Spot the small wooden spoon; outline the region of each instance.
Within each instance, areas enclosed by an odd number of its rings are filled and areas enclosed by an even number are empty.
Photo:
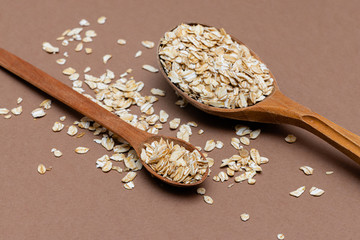
[[[114,133],[118,135],[128,142],[135,150],[139,157],[141,155],[141,151],[144,147],[144,143],[150,143],[154,141],[158,141],[162,138],[173,142],[182,146],[186,149],[190,151],[198,150],[192,145],[180,139],[159,135],[155,135],[141,130],[127,123],[114,114],[110,112],[88,98],[75,91],[68,86],[57,80],[29,63],[1,48],[0,49],[0,66],[6,69],[38,88],[75,110],[95,121]],[[152,175],[170,185],[182,187],[187,187],[199,185],[207,178],[208,172],[208,168],[201,180],[190,184],[186,184],[172,181],[158,174],[148,165],[142,160],[144,166]],[[204,155],[200,153],[203,158],[205,159]]]
[[[349,131],[339,126],[325,118],[285,96],[284,94],[280,92],[279,88],[272,73],[270,72],[271,77],[274,79],[274,91],[262,101],[251,106],[244,108],[229,109],[213,107],[199,102],[191,97],[171,82],[162,65],[158,54],[159,65],[162,73],[167,81],[178,94],[195,107],[203,111],[217,116],[239,120],[267,123],[285,124],[289,124],[303,128],[318,136],[358,163],[360,165],[360,137]],[[252,55],[257,59],[262,62],[260,58],[250,49],[249,49]],[[246,45],[245,44],[233,37],[231,38],[240,44]],[[189,25],[196,25],[199,23],[189,23]],[[161,46],[161,42],[158,47],[158,53]],[[201,24],[202,26],[209,27],[209,26]]]

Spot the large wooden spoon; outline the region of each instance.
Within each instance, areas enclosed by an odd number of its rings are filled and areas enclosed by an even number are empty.
[[[239,120],[267,123],[285,124],[289,124],[297,126],[307,130],[318,136],[358,163],[360,164],[360,137],[325,118],[285,96],[284,94],[280,92],[279,88],[272,73],[270,72],[271,77],[274,79],[274,91],[262,101],[249,107],[232,109],[219,108],[206,105],[192,98],[173,83],[172,83],[161,64],[159,54],[158,55],[159,65],[162,73],[167,81],[178,94],[195,107],[203,111],[217,116]],[[257,59],[262,62],[260,58],[250,49],[251,54]],[[231,36],[234,41],[244,45],[242,42]],[[197,23],[191,23],[188,25],[197,25]],[[161,46],[161,42],[158,47],[158,51]],[[206,25],[200,24],[201,25],[207,27]]]
[[[68,86],[57,80],[29,63],[1,48],[0,49],[0,66],[6,69],[65,104],[71,108],[90,118],[109,130],[118,135],[128,142],[134,149],[139,157],[140,155],[145,143],[150,143],[154,141],[158,141],[162,138],[173,142],[181,146],[190,151],[198,150],[192,145],[180,139],[159,135],[155,135],[141,130],[127,123],[114,114],[110,112],[88,98],[75,91]],[[149,165],[142,161],[145,168],[155,177],[173,186],[188,187],[198,185],[204,181],[208,174],[208,168],[201,180],[188,184],[176,182],[162,176],[155,172]],[[202,153],[201,157],[205,159]]]

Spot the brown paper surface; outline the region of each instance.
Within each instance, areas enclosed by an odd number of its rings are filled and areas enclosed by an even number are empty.
[[[306,131],[295,127],[266,124],[247,123],[252,129],[261,128],[263,133],[249,146],[259,149],[261,154],[271,160],[256,177],[256,185],[240,183],[228,188],[233,179],[223,183],[216,183],[211,178],[220,171],[221,160],[237,153],[230,145],[230,137],[235,137],[234,126],[240,122],[207,115],[190,106],[182,109],[174,104],[177,98],[160,73],[154,74],[141,69],[142,63],[157,66],[156,49],[144,49],[140,42],[144,40],[158,41],[164,32],[182,22],[198,22],[225,28],[227,32],[244,42],[259,55],[272,71],[282,91],[288,96],[356,134],[360,134],[360,90],[358,68],[360,57],[359,3],[355,1],[114,1],[20,1],[0,0],[0,46],[26,60],[68,85],[72,82],[60,72],[69,65],[81,72],[87,65],[92,68],[90,73],[97,76],[110,68],[117,76],[132,67],[135,79],[146,83],[142,95],[150,94],[151,87],[165,89],[167,95],[154,104],[157,114],[162,108],[170,114],[170,118],[180,117],[183,123],[194,121],[199,124],[190,139],[193,144],[203,147],[207,139],[222,140],[226,146],[208,153],[215,161],[211,176],[203,185],[214,200],[213,206],[206,205],[195,189],[178,189],[167,186],[155,180],[144,170],[138,172],[133,191],[125,190],[121,181],[124,173],[111,172],[106,174],[95,168],[95,160],[108,152],[93,141],[95,137],[88,130],[83,138],[72,138],[66,134],[66,129],[58,133],[52,132],[51,127],[62,115],[66,116],[66,127],[82,116],[55,100],[44,118],[33,120],[30,113],[48,96],[4,70],[0,70],[0,107],[14,108],[18,97],[22,97],[23,114],[8,119],[0,118],[0,239],[276,239],[277,233],[283,233],[287,239],[360,239],[359,227],[360,169],[358,165],[329,145]],[[87,19],[98,35],[89,45],[94,50],[91,55],[75,52],[73,43],[63,48],[56,39],[65,29],[77,27],[82,18]],[[61,47],[61,54],[51,55],[41,50],[44,40]],[[326,191],[322,197],[309,196],[308,191],[314,185]],[[297,200],[288,193],[304,185],[307,191]],[[54,168],[43,176],[36,172],[39,162]],[[313,176],[305,176],[298,168],[307,164],[315,169]],[[86,145],[91,150],[86,155],[75,155],[74,148]],[[295,144],[287,144],[283,139],[289,132],[299,137]],[[54,61],[61,57],[65,50],[70,55],[65,65],[59,65]],[[55,158],[50,151],[54,147],[64,152],[62,158]],[[165,124],[161,134],[173,136],[177,135]],[[102,61],[102,56],[108,53],[114,55],[105,66]],[[250,221],[242,222],[239,215],[245,212],[250,214]],[[108,21],[103,25],[96,24],[96,18],[106,16]],[[116,44],[118,38],[126,39],[127,43],[124,47]],[[144,53],[140,58],[133,58],[138,49]],[[201,136],[197,134],[199,128],[206,132]],[[324,174],[333,169],[334,175]]]

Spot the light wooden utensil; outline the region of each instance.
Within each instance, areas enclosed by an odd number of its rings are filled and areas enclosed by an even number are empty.
[[[198,150],[194,146],[180,139],[169,137],[162,135],[155,135],[141,130],[127,123],[114,114],[110,112],[88,98],[75,91],[68,86],[57,80],[41,70],[11,53],[1,48],[0,49],[0,66],[8,70],[63,103],[73,109],[95,121],[114,133],[118,135],[128,142],[135,150],[139,157],[141,155],[141,151],[144,147],[144,143],[150,143],[154,141],[159,141],[161,137],[162,139],[171,141],[184,147],[190,151]],[[198,185],[206,179],[208,174],[208,168],[201,180],[190,184],[178,183],[165,178],[158,174],[148,165],[143,161],[142,161],[145,168],[155,177],[173,186],[188,187]],[[200,153],[203,158],[205,158],[202,153]]]
[[[285,124],[289,124],[303,128],[318,136],[358,163],[360,165],[360,137],[357,135],[339,126],[327,119],[312,111],[308,108],[292,100],[280,92],[279,88],[272,73],[270,72],[271,77],[274,79],[274,91],[262,101],[249,107],[232,109],[218,108],[206,105],[197,101],[184,92],[173,83],[171,81],[167,75],[160,61],[159,53],[158,55],[158,62],[162,73],[167,81],[174,90],[187,101],[194,106],[199,109],[210,114],[226,118],[247,121],[267,123]],[[250,49],[249,49],[252,55],[257,59],[262,62],[260,58]],[[231,36],[234,41],[244,45],[242,42]],[[188,25],[197,25],[197,23],[191,23]],[[209,26],[201,24],[202,26],[209,27]],[[159,51],[159,47],[162,45],[158,45],[158,53]]]

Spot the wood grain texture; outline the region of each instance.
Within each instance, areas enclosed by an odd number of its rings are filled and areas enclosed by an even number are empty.
[[[27,62],[11,53],[1,48],[0,49],[0,66],[6,69],[38,88],[75,110],[88,117],[114,133],[126,140],[135,150],[139,157],[140,155],[145,143],[149,143],[160,140],[160,138],[167,139],[186,148],[187,150],[192,151],[196,150],[196,147],[180,139],[159,135],[155,135],[141,130],[127,123],[117,116],[81,94]],[[190,184],[178,183],[165,178],[158,174],[149,166],[143,161],[142,161],[145,168],[153,175],[159,179],[173,186],[188,187],[199,185],[207,178],[208,168],[201,180]],[[203,158],[206,158],[201,154]]]

